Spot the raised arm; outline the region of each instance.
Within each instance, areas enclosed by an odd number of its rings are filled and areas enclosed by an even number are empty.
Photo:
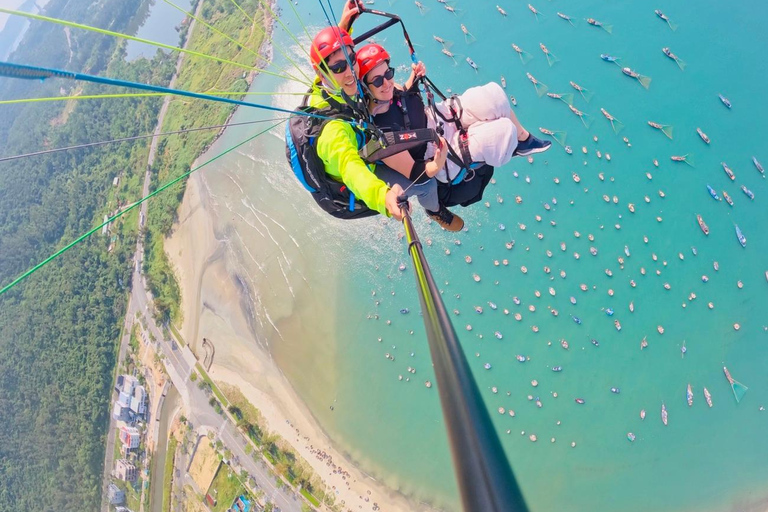
[[[351,33],[352,25],[363,10],[362,0],[350,0],[345,2],[339,23],[339,27],[344,30]]]
[[[426,68],[423,62],[419,60],[418,64],[411,64],[412,71],[408,79],[405,83],[405,90],[410,90],[414,83],[416,79],[426,75]]]

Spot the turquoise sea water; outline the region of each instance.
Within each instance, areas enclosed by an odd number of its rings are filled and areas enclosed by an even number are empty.
[[[456,1],[457,17],[432,0],[423,16],[412,2],[378,2],[374,6],[401,14],[433,81],[456,92],[505,76],[521,122],[538,135],[538,126],[565,131],[575,154],[569,156],[557,145],[531,163],[519,158],[496,172],[496,184],[486,189],[487,208],[481,203],[460,211],[468,231],[451,235],[415,215],[431,266],[449,311],[458,310],[455,325],[531,510],[746,510],[767,497],[768,445],[764,437],[768,422],[768,381],[764,367],[768,358],[767,308],[768,187],[750,161],[753,154],[767,165],[765,79],[768,66],[761,54],[768,42],[760,23],[768,18],[768,5],[754,1],[731,5],[665,1],[655,5],[629,1],[537,2],[538,21],[523,2],[504,1],[505,19],[491,2]],[[448,510],[458,510],[457,494],[436,391],[423,386],[426,379],[434,381],[410,265],[395,222],[334,222],[315,212],[285,166],[279,130],[205,174],[217,202],[235,213],[245,201],[257,204],[259,216],[271,218],[295,239],[286,241],[287,255],[248,241],[247,226],[231,228],[261,263],[282,276],[257,292],[258,334],[267,338],[279,364],[333,440],[371,474],[406,493]],[[561,101],[537,95],[526,71],[557,93],[575,93],[574,105],[592,118],[589,130]],[[598,56],[607,52],[652,80],[649,91]],[[408,60],[400,33],[392,28],[380,39],[404,65]],[[264,321],[259,314],[286,295],[279,281],[290,284],[293,305]],[[750,389],[738,406],[722,372],[723,364]],[[317,30],[323,15],[317,3],[303,1],[297,10]],[[285,90],[286,84],[264,75],[255,82],[253,90]],[[733,196],[735,207],[709,198],[706,183]],[[451,41],[458,65],[442,54],[433,34]],[[626,126],[617,136],[599,110],[602,106]],[[648,120],[675,126],[673,141],[647,125]],[[280,3],[289,30],[302,31],[287,4]],[[666,45],[687,63],[684,72],[660,51]],[[571,80],[595,93],[589,104],[568,84]],[[543,42],[560,60],[550,68],[538,45]],[[510,47],[514,42],[534,57],[525,66]],[[695,167],[670,161],[670,155],[694,154]],[[586,24],[587,16],[614,26],[612,34]],[[675,32],[653,14],[658,7],[679,26]],[[296,44],[278,29],[275,44],[288,50]],[[741,227],[749,241],[745,250],[736,241],[734,222]],[[696,224],[696,213],[703,215],[712,232],[706,238]],[[727,179],[719,162],[724,161],[736,172],[736,182]],[[244,136],[246,129],[229,130],[221,143]],[[714,408],[707,408],[702,391],[705,385],[713,395]],[[463,23],[478,40],[467,43],[459,27]],[[694,391],[693,407],[686,405],[685,390],[690,382]],[[707,147],[694,131],[698,126],[713,140]],[[661,403],[669,409],[669,426],[661,425]],[[720,91],[734,103],[730,111],[717,100]],[[757,195],[752,202],[738,189],[743,183]],[[264,115],[240,110],[235,121]],[[481,67],[477,74],[463,61],[468,55]],[[276,104],[290,107],[297,99],[283,96]],[[572,16],[575,27],[555,15],[559,11]],[[517,353],[531,357],[524,365],[513,359]],[[516,411],[514,417],[496,412],[499,407]],[[621,320],[622,332],[614,330],[613,319]],[[527,396],[540,396],[542,409]],[[639,350],[644,335],[650,346]]]

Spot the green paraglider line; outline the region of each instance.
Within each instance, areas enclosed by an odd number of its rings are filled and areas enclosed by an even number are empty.
[[[169,0],[163,0],[165,3],[170,5],[183,13],[187,16],[202,24],[210,30],[220,35],[236,45],[259,59],[263,59],[263,57],[256,52],[211,25],[200,18],[178,6]],[[312,79],[306,75],[302,69],[287,55],[283,51],[279,45],[273,45],[290,63],[294,65],[309,83],[311,83]],[[298,81],[302,82],[304,81],[289,73],[284,69],[280,69],[286,75]],[[262,28],[261,33],[266,37]],[[255,25],[255,21],[252,21]]]
[[[196,171],[213,162],[283,123],[285,121],[280,121],[219,154],[214,157],[163,185],[153,192],[127,207],[105,221],[85,233],[30,269],[26,271],[0,290],[0,296],[1,296],[29,276],[52,261],[59,256],[89,237],[94,233],[123,215],[134,209],[149,199],[176,184]]]
[[[143,43],[208,59],[218,62],[235,66],[243,69],[256,71],[281,78],[293,80],[309,85],[309,83],[298,80],[294,77],[281,75],[277,73],[252,66],[212,56],[207,54],[173,46],[162,43],[103,29],[50,17],[15,10],[0,8],[0,13],[20,16],[37,20],[50,22],[64,26],[86,30],[101,34]]]

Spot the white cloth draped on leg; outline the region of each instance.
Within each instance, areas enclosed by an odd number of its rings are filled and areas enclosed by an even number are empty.
[[[517,129],[511,121],[511,107],[504,91],[499,84],[492,82],[485,85],[471,88],[458,97],[458,102],[453,102],[454,109],[458,113],[461,106],[461,125],[468,130],[470,154],[474,162],[485,162],[495,167],[508,163],[517,145]],[[438,124],[443,126],[444,137],[458,155],[461,155],[458,142],[459,134],[454,123],[447,123],[441,119],[434,119],[428,110],[428,127],[434,129]],[[448,159],[446,169],[442,169],[435,178],[443,182],[449,182],[457,176],[461,169]],[[449,99],[436,105],[437,109],[447,118],[451,117],[449,105],[453,101]],[[434,154],[435,146],[431,144],[424,158],[431,158]]]

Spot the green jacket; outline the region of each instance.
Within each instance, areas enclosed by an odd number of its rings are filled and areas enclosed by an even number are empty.
[[[358,144],[355,132],[349,123],[339,120],[332,120],[325,125],[316,142],[316,149],[318,156],[323,162],[326,173],[336,180],[342,182],[355,194],[356,198],[362,201],[370,208],[377,211],[386,216],[390,216],[385,204],[385,197],[389,188],[386,183],[378,178],[374,173],[375,166],[365,163],[358,155]],[[318,108],[329,107],[328,103],[322,96],[320,89],[315,85],[309,101],[310,106]],[[335,99],[343,101],[340,97]]]

